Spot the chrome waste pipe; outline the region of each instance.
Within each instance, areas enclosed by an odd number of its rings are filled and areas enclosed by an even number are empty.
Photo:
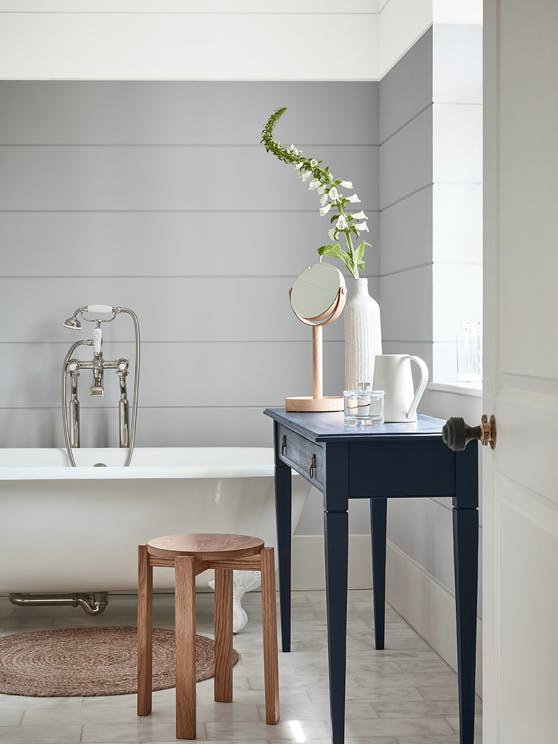
[[[99,615],[103,613],[108,604],[108,596],[106,592],[96,592],[91,594],[83,593],[59,594],[35,594],[13,593],[9,595],[9,600],[12,604],[20,606],[65,606],[80,607],[89,615]]]

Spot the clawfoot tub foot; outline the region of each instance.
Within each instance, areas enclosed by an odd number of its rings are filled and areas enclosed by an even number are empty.
[[[233,633],[237,633],[245,627],[248,621],[248,617],[246,612],[241,605],[242,599],[246,592],[259,588],[261,581],[261,576],[259,571],[233,571]],[[214,591],[215,586],[215,582],[213,578],[207,583]]]

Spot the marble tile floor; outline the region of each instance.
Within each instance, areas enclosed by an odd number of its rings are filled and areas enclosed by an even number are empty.
[[[372,599],[370,590],[349,592],[347,662],[346,744],[457,744],[457,683],[455,673],[389,606],[386,610],[386,651],[375,652],[372,639]],[[281,721],[276,727],[265,724],[260,623],[260,594],[252,593],[243,601],[250,618],[248,626],[233,640],[241,658],[234,671],[235,702],[231,705],[213,702],[213,680],[198,683],[198,739],[219,744],[271,742],[321,744],[329,743],[326,632],[324,591],[293,593],[293,652],[280,655]],[[135,716],[135,695],[88,698],[27,698],[0,694],[0,744],[174,744],[174,690],[155,692],[152,716],[140,719]],[[135,625],[136,597],[123,595],[113,596],[104,615],[95,619],[74,608],[17,608],[0,596],[0,635],[49,628],[74,627],[99,624]],[[212,635],[212,594],[198,594],[197,611],[198,632]],[[157,627],[173,627],[173,597],[168,595],[156,596],[154,622]],[[478,732],[475,744],[481,743],[480,723],[481,701],[477,700]]]

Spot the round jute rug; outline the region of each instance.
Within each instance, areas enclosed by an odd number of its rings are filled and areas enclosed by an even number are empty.
[[[137,692],[137,636],[135,627],[101,627],[42,631],[10,635],[0,638],[0,693],[38,697],[105,696],[133,693]],[[175,655],[174,630],[153,629],[153,691],[175,687]],[[214,640],[197,634],[196,639],[196,677],[199,681],[214,677]],[[233,651],[233,663],[238,662],[238,653]]]

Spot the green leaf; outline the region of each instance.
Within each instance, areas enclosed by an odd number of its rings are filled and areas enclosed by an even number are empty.
[[[318,248],[318,252],[320,256],[327,256],[339,259],[344,261],[347,255],[341,248],[340,243],[335,243],[333,244],[323,245]]]
[[[364,255],[366,244],[363,240],[357,247],[356,246],[355,253],[357,262],[363,261],[362,260]]]

